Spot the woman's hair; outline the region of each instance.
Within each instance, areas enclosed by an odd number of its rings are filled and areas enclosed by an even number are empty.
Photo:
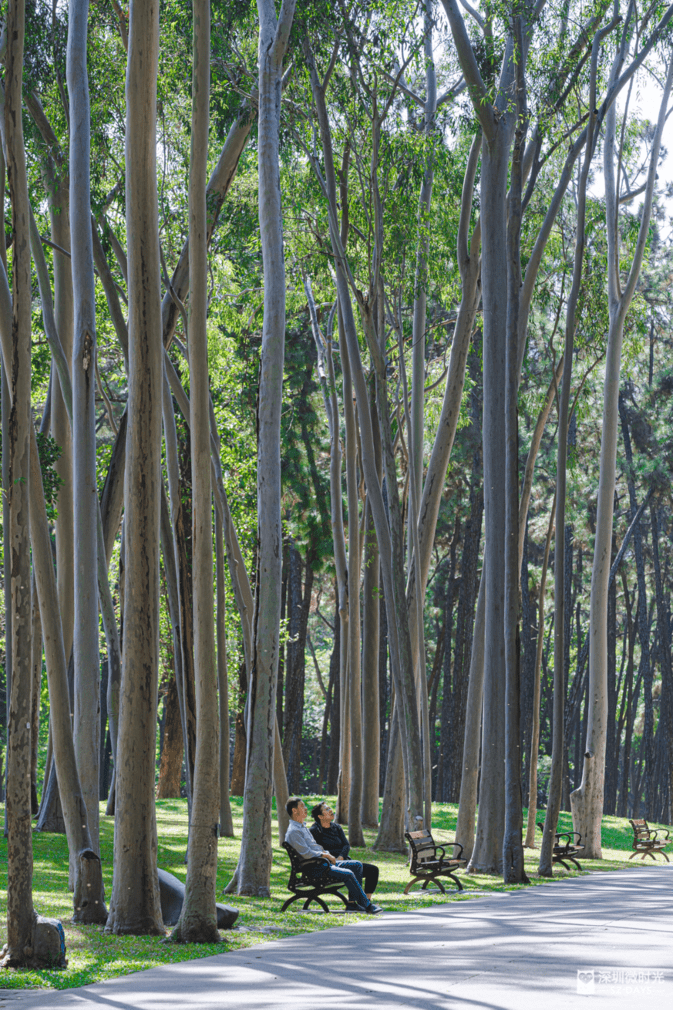
[[[317,821],[322,813],[325,802],[321,801],[313,807],[311,811],[311,816]]]

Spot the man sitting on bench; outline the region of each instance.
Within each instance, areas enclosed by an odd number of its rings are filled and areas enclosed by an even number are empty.
[[[371,914],[378,914],[382,909],[367,898],[361,886],[362,868],[360,863],[342,861],[337,867],[335,857],[325,850],[317,843],[304,823],[307,816],[307,808],[301,798],[293,797],[288,800],[286,807],[290,820],[285,839],[305,860],[321,856],[322,862],[315,864],[307,870],[308,875],[319,881],[342,882],[346,884],[350,900],[347,906],[347,911],[364,912]],[[360,876],[356,876],[358,868]]]

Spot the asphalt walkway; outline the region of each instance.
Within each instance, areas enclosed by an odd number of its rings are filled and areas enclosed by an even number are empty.
[[[650,1010],[673,1009],[673,864],[597,874],[515,892],[508,892],[409,913],[388,913],[356,920],[352,925],[279,940],[248,949],[148,970],[118,979],[64,992],[0,993],[0,1006],[12,1010],[180,1010],[393,1010],[408,1006],[420,1010],[563,1010],[643,1006]]]

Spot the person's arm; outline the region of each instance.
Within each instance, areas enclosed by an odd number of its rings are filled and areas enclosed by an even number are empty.
[[[308,829],[303,829],[296,821],[291,821],[286,834],[286,840],[293,846],[300,856],[306,859],[318,857],[326,858],[329,862],[334,862],[334,858],[329,853],[325,852],[322,848],[312,837]]]

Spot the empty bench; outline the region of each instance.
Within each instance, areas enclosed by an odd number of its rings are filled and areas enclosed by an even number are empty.
[[[287,888],[293,896],[286,900],[280,911],[285,912],[294,902],[304,900],[303,909],[307,910],[314,900],[325,912],[331,911],[323,898],[328,895],[336,895],[346,907],[348,903],[347,898],[340,892],[340,888],[345,886],[345,881],[340,882],[327,879],[324,883],[308,876],[306,870],[326,861],[320,857],[305,859],[299,855],[292,845],[287,842],[283,842],[283,846],[288,854],[291,866],[291,871]]]
[[[669,831],[664,829],[651,829],[646,821],[642,819],[630,820],[634,833],[633,844],[633,851],[629,859],[633,858],[640,853],[642,861],[648,855],[656,862],[655,853],[661,853],[668,863],[670,862],[664,849],[669,840]]]
[[[429,883],[436,883],[442,893],[447,893],[439,877],[449,877],[456,885],[459,892],[463,890],[462,884],[454,872],[465,864],[467,860],[461,858],[463,847],[459,842],[445,843],[460,849],[458,857],[447,857],[444,847],[435,843],[431,833],[427,828],[417,831],[404,833],[411,849],[411,857],[410,870],[413,878],[407,885],[403,893],[408,894],[411,887],[419,881],[423,881],[422,888],[427,890]]]
[[[585,846],[581,844],[581,834],[573,831],[555,833],[555,840],[552,853],[552,863],[559,863],[568,870],[572,868],[566,864],[566,860],[572,862],[577,869],[581,871],[583,869],[577,859],[577,855],[584,851]],[[538,823],[537,826],[544,833],[544,823]]]

